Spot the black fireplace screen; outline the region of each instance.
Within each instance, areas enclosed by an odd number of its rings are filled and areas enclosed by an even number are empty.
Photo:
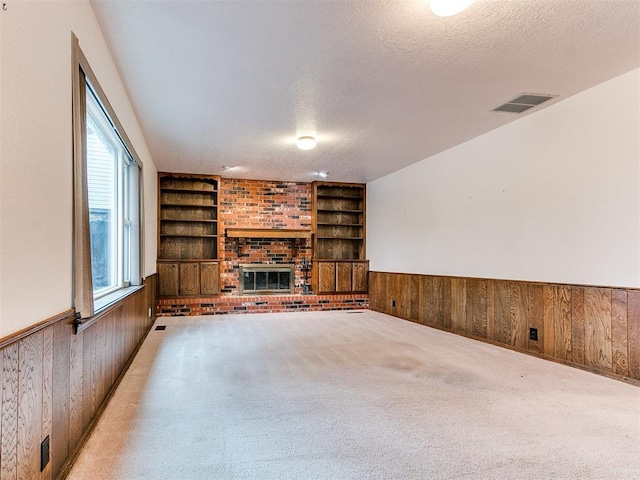
[[[240,268],[240,274],[241,280],[240,285],[242,294],[284,293],[293,293],[293,266],[285,265],[242,265]]]

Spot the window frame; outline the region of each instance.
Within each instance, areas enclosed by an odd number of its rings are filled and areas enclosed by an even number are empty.
[[[80,47],[77,37],[72,33],[72,102],[74,191],[73,258],[73,301],[79,323],[94,316],[141,286],[144,254],[143,164],[107,98]],[[87,99],[89,95],[93,96],[98,107],[104,115],[97,123],[100,128],[109,131],[109,142],[116,140],[122,145],[115,161],[117,197],[122,200],[128,199],[128,206],[122,201],[117,201],[118,216],[116,237],[117,245],[118,268],[116,286],[93,293],[88,196],[87,167],[87,115],[91,115]],[[128,280],[125,273],[125,246],[128,251]],[[129,242],[125,242],[123,234],[129,229]],[[92,121],[97,121],[92,114]]]

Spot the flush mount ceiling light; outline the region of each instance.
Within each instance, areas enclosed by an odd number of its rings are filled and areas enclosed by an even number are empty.
[[[470,6],[475,0],[430,0],[430,7],[432,11],[435,15],[443,17],[452,16],[457,14],[461,12]]]
[[[308,150],[313,149],[316,145],[317,143],[315,138],[311,136],[302,136],[298,138],[297,143],[298,148],[302,150]]]

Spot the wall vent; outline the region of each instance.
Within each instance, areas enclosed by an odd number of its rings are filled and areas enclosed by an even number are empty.
[[[522,113],[551,99],[557,97],[557,95],[542,94],[522,93],[513,99],[493,109],[493,111],[499,112],[516,113]]]

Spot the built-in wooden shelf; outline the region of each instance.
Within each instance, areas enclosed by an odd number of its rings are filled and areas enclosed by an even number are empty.
[[[322,222],[317,222],[318,227],[319,226],[329,226],[350,227],[363,227],[363,224],[357,223],[339,223],[341,224]]]
[[[161,189],[165,192],[173,192],[180,193],[184,192],[189,193],[204,193],[208,194],[217,192],[217,190],[208,189],[188,188],[181,188],[171,187],[169,188],[163,188]]]
[[[188,222],[195,223],[217,223],[217,220],[197,219],[175,219],[161,218],[160,221],[163,222],[173,222],[186,223],[184,222],[190,223]]]
[[[311,234],[311,231],[306,229],[270,229],[248,228],[226,228],[226,234],[228,238],[275,238],[286,239],[309,238]]]
[[[161,207],[169,207],[190,208],[208,208],[217,209],[217,205],[205,205],[189,204],[167,203],[161,203]]]
[[[159,207],[158,256],[157,270],[158,274],[158,292],[161,297],[214,296],[219,294],[220,265],[217,259],[219,250],[218,196],[220,177],[207,175],[164,173],[159,173],[158,203]]]
[[[320,293],[367,292],[368,262],[365,258],[366,214],[366,186],[362,184],[354,184],[330,182],[313,182],[312,211],[313,230],[314,234],[312,282],[314,292]]]
[[[317,238],[320,240],[332,240],[336,239],[349,240],[363,240],[363,237],[347,236],[318,236]]]
[[[317,211],[320,212],[344,213],[354,213],[358,214],[363,213],[363,210],[338,209],[318,208]]]
[[[319,194],[318,193],[317,198],[322,199],[336,199],[361,200],[364,198],[361,196],[348,195],[340,194]]]
[[[182,237],[187,238],[217,238],[217,235],[213,235],[193,234],[160,234],[161,237],[174,237],[178,238]]]

